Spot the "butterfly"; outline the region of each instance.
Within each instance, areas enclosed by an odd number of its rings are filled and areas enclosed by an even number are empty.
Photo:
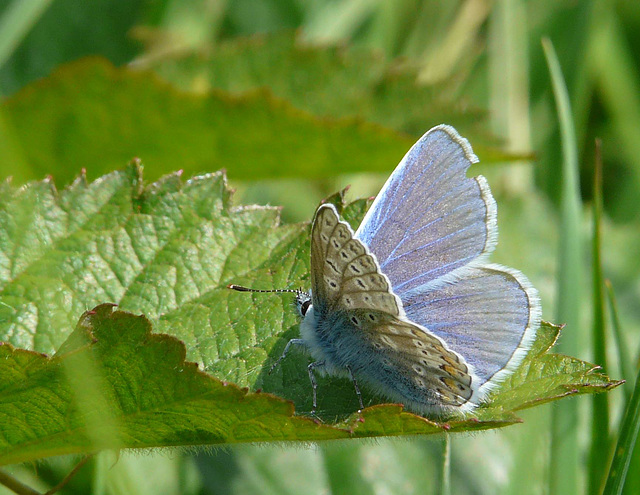
[[[284,289],[296,293],[296,302],[301,317],[300,338],[290,340],[272,369],[282,360],[293,345],[304,346],[314,358],[308,369],[313,389],[313,414],[317,406],[315,372],[351,377],[363,409],[359,382],[365,382],[373,391],[420,414],[441,416],[468,413],[487,400],[491,392],[518,367],[529,350],[541,321],[539,294],[519,270],[487,262],[497,243],[497,207],[486,180],[481,176],[466,178],[466,170],[478,160],[467,140],[461,137],[453,127],[441,124],[425,133],[407,153],[375,199],[355,234],[331,203],[319,206],[311,227],[311,291]],[[235,290],[254,290],[231,284]]]

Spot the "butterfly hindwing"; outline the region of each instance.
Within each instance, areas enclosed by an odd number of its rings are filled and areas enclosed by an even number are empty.
[[[467,361],[472,364],[479,380],[478,385],[482,388],[484,384],[499,382],[503,375],[514,369],[521,361],[530,346],[540,322],[541,314],[538,294],[525,277],[516,270],[494,264],[466,267],[449,279],[420,290],[411,291],[403,296],[403,306],[409,320],[428,328],[446,342],[451,349],[467,357]]]
[[[387,394],[404,402],[409,401],[419,410],[431,410],[446,407],[459,407],[471,400],[474,394],[475,380],[472,376],[469,367],[459,355],[449,350],[443,341],[423,328],[410,322],[385,313],[368,311],[357,311],[358,327],[372,348],[371,356],[375,356],[374,362],[369,363],[369,373],[376,377],[378,381],[387,386]]]

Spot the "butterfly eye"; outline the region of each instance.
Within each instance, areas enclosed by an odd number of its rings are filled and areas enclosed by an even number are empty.
[[[311,300],[309,299],[301,303],[300,308],[300,312],[303,317],[305,316],[311,304]]]

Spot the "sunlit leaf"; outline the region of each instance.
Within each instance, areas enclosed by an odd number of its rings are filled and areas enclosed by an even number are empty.
[[[311,406],[311,388],[305,368],[310,358],[294,350],[272,374],[267,373],[289,339],[298,335],[298,319],[290,294],[237,293],[226,288],[230,282],[261,288],[291,288],[308,286],[308,225],[279,225],[278,209],[256,206],[234,207],[222,173],[182,181],[177,173],[145,186],[139,165],[134,165],[88,184],[83,177],[58,193],[48,180],[17,189],[5,184],[0,191],[0,298],[0,353],[0,400],[1,432],[0,462],[20,462],[50,455],[110,448],[292,440],[311,441],[329,438],[424,434],[497,428],[519,422],[515,411],[577,393],[601,392],[618,385],[587,362],[549,352],[560,328],[544,324],[528,357],[488,403],[467,417],[429,420],[404,411],[401,405],[388,404],[367,387],[363,387],[366,408],[360,413],[350,379],[318,378],[318,414],[324,424],[307,419]],[[332,199],[353,223],[359,222],[369,203],[363,199],[347,205],[340,193]],[[135,314],[112,310],[113,303]],[[110,302],[86,313],[84,308]]]

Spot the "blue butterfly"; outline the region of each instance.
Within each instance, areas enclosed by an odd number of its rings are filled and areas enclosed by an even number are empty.
[[[321,206],[316,212],[311,231],[311,292],[294,291],[301,318],[301,339],[291,339],[273,369],[294,345],[304,346],[316,360],[308,366],[313,389],[313,408],[317,409],[315,372],[351,377],[363,408],[358,381],[367,383],[374,391],[420,414],[442,415],[469,412],[487,399],[490,392],[519,366],[532,344],[542,315],[538,293],[520,271],[487,262],[497,242],[496,204],[484,177],[466,178],[466,170],[478,160],[467,141],[451,126],[441,125],[430,129],[409,151],[386,182],[355,234],[330,203]],[[231,285],[238,290],[251,290]]]

